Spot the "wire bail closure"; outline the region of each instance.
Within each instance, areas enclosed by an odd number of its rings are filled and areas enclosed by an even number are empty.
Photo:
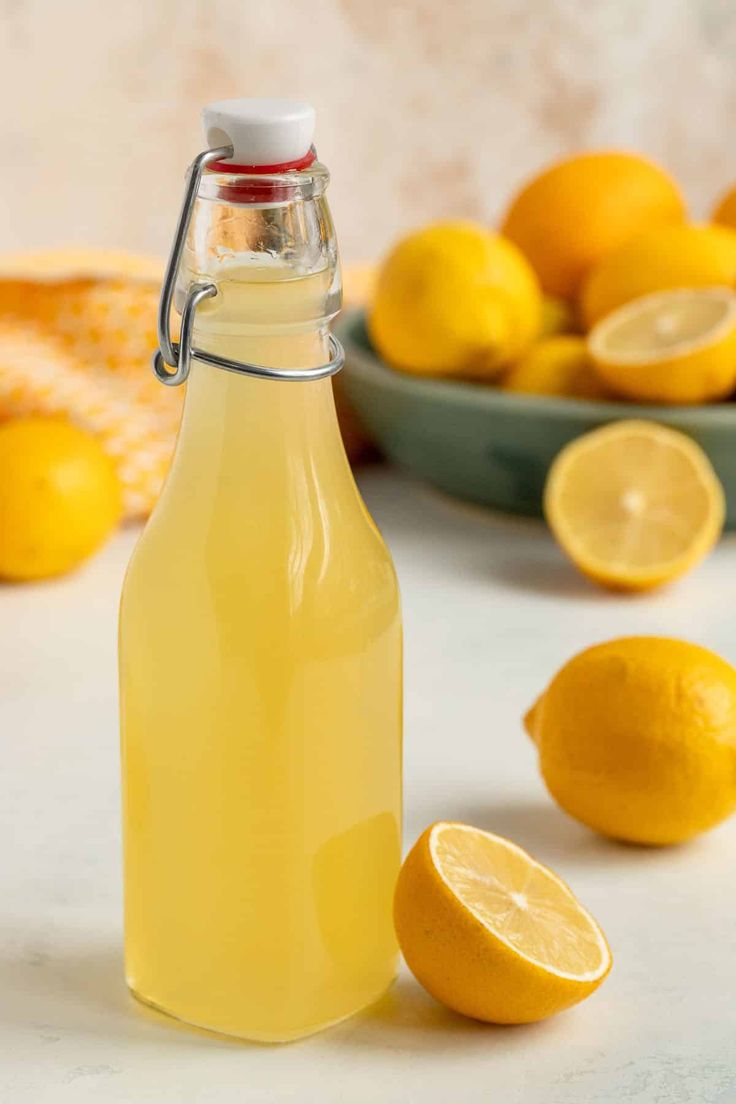
[[[177,386],[185,382],[189,374],[192,357],[218,368],[263,379],[294,381],[314,381],[335,375],[343,367],[345,356],[342,345],[332,333],[328,335],[330,362],[311,368],[278,368],[233,360],[195,348],[192,344],[195,312],[200,302],[219,294],[214,283],[193,283],[189,288],[181,315],[180,339],[178,343],[171,338],[170,317],[177,277],[202,174],[210,163],[230,159],[234,155],[232,145],[202,151],[188,167],[184,197],[165,273],[158,309],[158,335],[159,347],[153,357],[153,372],[165,386]]]

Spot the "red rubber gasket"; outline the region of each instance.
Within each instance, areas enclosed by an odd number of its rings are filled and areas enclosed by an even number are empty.
[[[229,173],[247,175],[275,175],[291,171],[298,171],[309,167],[316,159],[316,151],[312,146],[307,153],[302,157],[292,161],[268,165],[249,165],[235,164],[229,161],[218,161],[207,165],[207,171],[214,172]]]

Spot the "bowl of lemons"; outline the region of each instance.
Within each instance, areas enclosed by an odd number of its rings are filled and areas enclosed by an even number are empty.
[[[444,221],[413,232],[397,243],[379,267],[363,307],[345,311],[337,326],[348,356],[341,388],[369,434],[389,459],[454,496],[515,513],[541,514],[550,468],[562,450],[583,435],[609,423],[627,421],[670,427],[692,439],[705,454],[724,492],[726,525],[736,527],[736,298],[736,189],[717,205],[710,224],[691,224],[678,186],[664,170],[638,155],[605,151],[569,158],[543,171],[514,197],[498,231],[467,221]],[[656,450],[640,466],[642,481],[657,483]],[[669,484],[676,488],[679,475],[674,469],[666,471]]]

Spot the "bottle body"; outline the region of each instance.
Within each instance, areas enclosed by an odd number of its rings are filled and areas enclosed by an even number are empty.
[[[129,985],[140,998],[188,1022],[232,1035],[274,1042],[299,1037],[346,1017],[380,995],[394,977],[397,951],[391,917],[392,894],[400,860],[401,624],[397,584],[389,554],[361,501],[341,445],[329,380],[288,382],[245,378],[194,360],[176,455],[167,485],[131,561],[123,591],[120,643],[125,867],[126,969]],[[318,365],[327,359],[326,320],[314,324],[312,306],[333,277],[251,265],[248,270],[230,269],[196,335],[197,344],[227,357],[281,367]]]

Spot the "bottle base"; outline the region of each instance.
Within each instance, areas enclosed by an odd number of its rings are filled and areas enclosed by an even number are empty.
[[[141,992],[128,982],[128,988],[131,994],[138,1002],[183,1026],[206,1032],[211,1035],[238,1041],[262,1044],[283,1044],[298,1041],[339,1025],[377,1002],[389,990],[396,980],[396,973],[387,984],[385,983],[373,994],[361,1000],[359,1004],[332,1020],[304,1027],[289,1033],[274,1034],[251,1031],[240,1033],[187,1018],[158,1003]]]

